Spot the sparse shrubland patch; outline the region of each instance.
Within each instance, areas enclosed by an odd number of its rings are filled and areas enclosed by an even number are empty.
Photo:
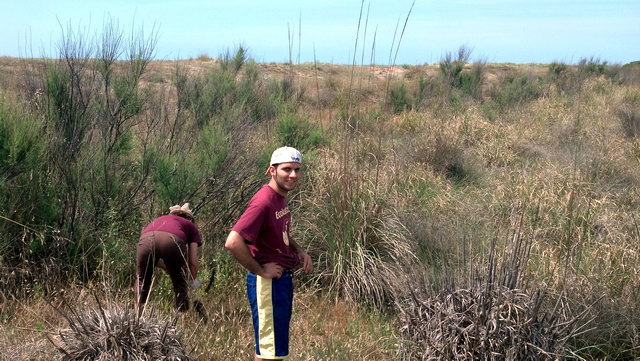
[[[635,92],[631,92],[624,97],[623,101],[618,108],[616,115],[620,121],[624,134],[629,138],[636,138],[640,136],[640,93],[636,91]]]
[[[329,64],[257,64],[242,47],[222,54],[218,60],[152,61],[155,35],[127,44],[117,27],[92,47],[81,34],[66,33],[56,57],[26,60],[21,76],[3,70],[0,106],[0,220],[4,231],[0,241],[1,347],[14,350],[28,332],[15,327],[43,329],[29,312],[49,321],[41,303],[61,288],[100,281],[129,301],[136,236],[143,225],[174,203],[190,201],[205,240],[201,258],[203,277],[216,276],[212,292],[196,294],[210,313],[210,324],[202,324],[195,313],[176,323],[176,329],[203,337],[185,338],[193,359],[249,359],[251,339],[240,267],[222,249],[221,241],[256,189],[266,180],[262,174],[273,147],[284,145],[299,147],[305,155],[303,183],[290,199],[296,240],[311,252],[317,271],[300,279],[292,349],[300,359],[421,359],[423,350],[433,350],[432,357],[490,359],[560,358],[633,360],[639,357],[640,244],[640,159],[637,63],[618,68],[592,57],[575,64],[527,65],[471,63],[468,47],[446,55],[438,65],[352,68]],[[507,253],[495,253],[493,268],[487,266],[493,240],[526,239],[527,257],[515,260]],[[159,279],[151,304],[161,316],[170,314],[171,287],[167,277]],[[516,261],[518,284],[501,282],[501,268],[513,270]],[[573,316],[582,315],[581,321],[561,330],[560,322]],[[62,316],[51,323],[51,330],[65,328]],[[118,345],[124,336],[115,341],[94,337],[101,344]],[[85,307],[80,296],[71,313]],[[105,320],[100,309],[89,320]],[[38,330],[28,337],[43,339]]]

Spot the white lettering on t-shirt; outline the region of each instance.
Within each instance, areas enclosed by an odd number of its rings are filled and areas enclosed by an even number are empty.
[[[283,209],[279,211],[276,211],[275,214],[276,219],[279,219],[286,215],[290,213],[288,206]]]

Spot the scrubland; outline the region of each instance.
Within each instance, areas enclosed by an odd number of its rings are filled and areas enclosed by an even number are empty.
[[[0,359],[83,359],[125,358],[141,342],[131,325],[159,332],[158,350],[178,350],[194,360],[250,359],[252,342],[242,271],[223,249],[224,237],[254,191],[267,180],[263,174],[270,152],[281,144],[299,148],[305,156],[304,181],[290,198],[294,237],[309,250],[317,269],[310,275],[298,275],[291,348],[293,360],[537,360],[541,359],[634,360],[640,356],[640,64],[610,65],[593,57],[574,64],[490,64],[471,60],[468,48],[446,55],[439,64],[418,66],[339,65],[322,63],[257,64],[242,47],[213,58],[171,61],[153,59],[154,37],[132,41],[111,34],[90,47],[81,34],[66,34],[57,58],[0,58],[0,221],[3,231],[0,240]],[[132,318],[135,244],[145,223],[179,202],[191,202],[205,242],[201,254],[203,286],[192,293],[206,311],[177,316],[171,309],[172,290],[167,276],[158,278],[143,324],[121,320]],[[99,348],[117,350],[101,356]],[[115,333],[124,324],[129,331]]]

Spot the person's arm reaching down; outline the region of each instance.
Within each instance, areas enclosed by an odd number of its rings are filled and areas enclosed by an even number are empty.
[[[312,258],[291,238],[289,238],[289,245],[298,256],[301,262],[303,271],[306,273],[310,273],[313,269]]]
[[[192,279],[196,279],[198,272],[199,268],[198,257],[198,244],[195,242],[191,242],[193,243],[189,243],[188,256],[188,265],[192,278]]]

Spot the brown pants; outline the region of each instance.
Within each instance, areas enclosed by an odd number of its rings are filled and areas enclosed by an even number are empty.
[[[183,312],[189,310],[188,284],[189,270],[187,260],[187,242],[170,233],[159,231],[152,231],[141,235],[137,248],[136,260],[137,266],[137,299],[140,310],[146,302],[151,288],[155,265],[162,259],[171,278],[175,295],[175,306],[178,310]]]

